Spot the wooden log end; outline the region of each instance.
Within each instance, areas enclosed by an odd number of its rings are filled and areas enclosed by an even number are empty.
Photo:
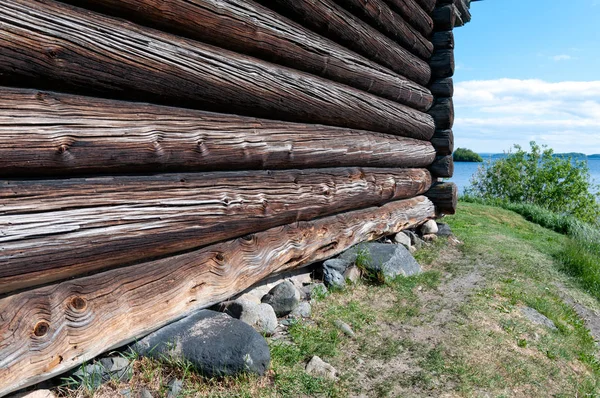
[[[452,97],[454,93],[453,80],[450,76],[446,78],[436,79],[431,82],[429,88],[433,95],[437,97]]]
[[[452,30],[455,26],[457,18],[458,12],[454,4],[445,4],[447,5],[442,5],[435,8],[432,13],[432,17],[434,24],[434,30],[439,31]]]
[[[444,98],[437,98],[433,106],[428,112],[433,118],[436,129],[448,129],[452,128],[454,120],[454,110],[453,101],[451,97]]]
[[[435,50],[430,60],[431,73],[432,79],[446,78],[453,76],[455,69],[454,49],[445,49],[443,50]]]
[[[431,142],[438,156],[451,155],[454,149],[454,142],[453,131],[450,129],[445,129],[441,130],[437,130],[431,140]]]
[[[450,155],[443,156],[437,156],[433,163],[430,165],[429,169],[433,177],[438,177],[449,178],[453,176],[454,166],[453,157]]]
[[[451,215],[456,213],[458,198],[458,189],[455,183],[449,182],[451,183],[438,183],[433,185],[425,195],[432,201],[435,207],[438,217],[445,215]]]

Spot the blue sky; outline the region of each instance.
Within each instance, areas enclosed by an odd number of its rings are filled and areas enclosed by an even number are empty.
[[[456,118],[454,130],[456,147],[467,147],[480,152],[503,152],[516,143],[526,146],[532,140],[545,144],[560,152],[600,153],[600,0],[485,0],[471,5],[473,19],[467,26],[455,29],[456,49],[455,98]]]

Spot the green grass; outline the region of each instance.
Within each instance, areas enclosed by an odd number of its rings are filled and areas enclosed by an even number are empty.
[[[485,200],[473,197],[465,196],[460,199],[465,202],[492,205],[518,213],[528,220],[556,232],[567,235],[569,239],[561,252],[555,254],[556,258],[562,263],[562,270],[575,277],[588,292],[600,300],[600,261],[596,260],[600,258],[600,228],[584,223],[572,216],[565,214],[558,214],[538,206],[530,204],[519,204],[496,200]]]

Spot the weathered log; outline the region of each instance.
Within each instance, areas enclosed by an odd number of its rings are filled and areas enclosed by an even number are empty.
[[[437,183],[431,186],[431,189],[424,194],[434,203],[438,217],[444,214],[451,215],[456,213],[458,198],[458,189],[455,183]]]
[[[106,351],[132,341],[184,315],[227,299],[272,274],[330,257],[362,241],[375,239],[418,224],[435,216],[434,206],[426,197],[420,197],[391,203],[378,207],[336,215],[308,222],[298,222],[177,256],[125,267],[16,294],[0,299],[0,396],[59,374]]]
[[[435,79],[444,78],[453,76],[455,67],[454,53],[454,49],[448,49],[444,50],[435,50],[430,61],[430,64],[432,72],[432,78]]]
[[[362,21],[331,0],[309,0],[305,1],[291,0],[257,0],[264,5],[271,8],[322,35],[366,57],[379,63],[404,76],[409,76],[405,65],[411,65],[410,72],[428,77],[432,74],[428,63],[412,54],[394,41]],[[414,81],[421,84],[427,84],[424,79],[415,79]]]
[[[384,134],[318,125],[281,122],[146,104],[134,103],[20,89],[0,88],[0,176],[14,176],[71,175],[85,173],[120,173],[169,171],[234,170],[367,166],[372,167],[425,167],[433,161],[436,152],[429,142]]]
[[[437,153],[437,155],[451,155],[454,149],[454,142],[453,131],[450,129],[446,129],[444,130],[437,130],[432,138],[431,142]]]
[[[379,205],[392,200],[414,197],[429,189],[432,177],[425,169],[382,169],[336,168],[332,169],[200,173],[49,180],[6,180],[0,182],[0,241],[3,249],[0,253],[0,293],[97,270],[168,255],[300,220],[308,220],[335,213]]]
[[[435,7],[436,5],[436,0],[416,0],[416,1],[427,13],[431,13]]]
[[[425,60],[430,58],[433,50],[433,46],[431,42],[409,24],[399,15],[390,9],[383,0],[334,0],[338,3],[385,34],[419,57]]]
[[[453,176],[454,168],[454,164],[452,155],[447,155],[443,156],[438,156],[434,161],[429,167],[430,172],[434,178],[438,177],[449,178]]]
[[[433,33],[431,40],[435,50],[442,49],[454,49],[455,44],[453,31],[440,31]]]
[[[453,101],[451,97],[445,98],[440,97],[436,99],[434,104],[428,113],[433,117],[436,129],[448,129],[452,128],[454,120],[454,110]]]
[[[433,28],[433,21],[430,15],[414,0],[384,0],[391,8],[394,11],[426,37],[431,35]]]
[[[430,85],[430,89],[433,94],[437,97],[452,97],[454,93],[453,80],[450,76],[447,78],[443,78],[434,80]]]
[[[153,102],[174,104],[283,120],[326,124],[403,135],[428,140],[433,133],[432,121],[428,116],[411,108],[335,82],[197,42],[167,34],[49,0],[5,0],[0,5],[0,71],[35,78],[42,77],[58,82],[66,88],[85,90],[95,89],[113,95]]]
[[[439,6],[435,8],[432,14],[432,18],[434,23],[434,29],[437,31],[446,31],[451,30],[454,28],[456,21],[457,11],[456,7],[452,3],[447,5]]]
[[[409,80],[426,84],[429,74],[407,62],[402,68],[407,79],[351,51],[252,1],[246,0],[174,0],[167,2],[160,0],[86,0],[85,7],[96,7],[132,21],[160,28],[165,31],[181,35],[237,52],[324,77],[410,106],[420,110],[427,110],[431,103],[431,95],[422,87]],[[81,0],[70,0],[74,5],[79,5]]]

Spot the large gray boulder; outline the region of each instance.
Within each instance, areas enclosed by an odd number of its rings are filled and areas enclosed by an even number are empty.
[[[168,325],[147,336],[130,346],[130,349],[141,355],[160,359],[164,357],[189,361],[201,372],[208,377],[236,375],[242,373],[254,373],[262,376],[270,365],[270,354],[268,346],[263,336],[247,324],[226,314],[208,310],[201,310],[181,320]]]
[[[445,223],[437,223],[438,230],[437,235],[440,236],[450,236],[453,234],[449,225]]]
[[[385,279],[392,279],[399,275],[410,276],[422,272],[421,268],[412,255],[403,245],[397,244],[388,244],[368,242],[352,247],[340,255],[339,258],[345,261],[357,262],[357,265],[363,268],[368,272],[377,273],[382,273]]]
[[[300,293],[292,283],[288,281],[285,281],[280,283],[273,288],[261,299],[262,303],[268,304],[272,306],[277,316],[282,317],[287,315],[299,304],[301,297]]]

